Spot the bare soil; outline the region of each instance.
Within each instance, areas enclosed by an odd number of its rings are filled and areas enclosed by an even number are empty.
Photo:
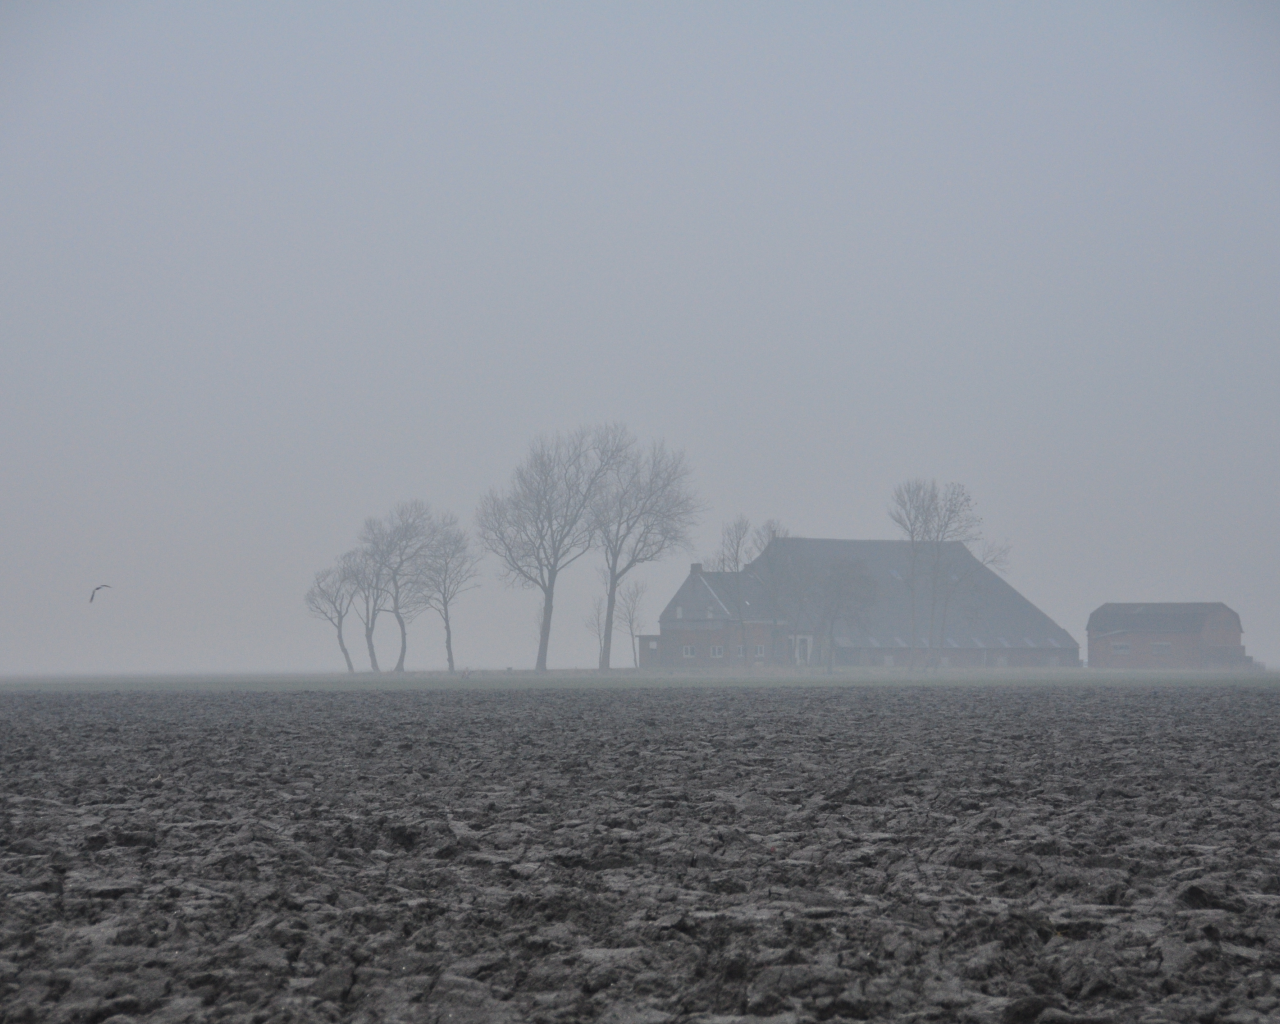
[[[0,693],[0,1022],[339,1021],[567,1022],[790,1021],[1280,1022],[1280,695],[1275,686],[1036,686],[226,693]]]

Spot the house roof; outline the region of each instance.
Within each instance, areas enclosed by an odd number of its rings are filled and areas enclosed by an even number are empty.
[[[746,570],[739,572],[715,572],[702,570],[700,564],[694,563],[689,575],[659,617],[659,623],[696,620],[706,623],[718,621],[772,622],[777,616],[768,585],[759,573]]]
[[[902,540],[841,540],[787,537],[773,539],[760,556],[738,573],[692,571],[658,619],[662,627],[714,627],[737,621],[770,623],[797,632],[815,632],[823,627],[804,603],[783,597],[795,579],[808,580],[808,588],[820,587],[833,568],[842,565],[864,582],[862,599],[835,623],[834,638],[838,646],[897,648],[926,645],[932,629],[933,644],[956,648],[1056,648],[1079,651],[1072,637],[958,542],[918,548],[913,564],[911,544]],[[932,582],[937,575],[936,601]]]
[[[1096,609],[1089,617],[1086,630],[1091,634],[1108,634],[1130,632],[1155,633],[1200,633],[1211,618],[1227,617],[1228,624],[1241,629],[1239,615],[1222,602],[1197,602],[1193,603],[1107,603]]]

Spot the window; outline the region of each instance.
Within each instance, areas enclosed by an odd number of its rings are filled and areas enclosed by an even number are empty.
[[[1114,653],[1128,653],[1130,650],[1130,644],[1127,642],[1117,642],[1111,644],[1111,651]]]
[[[695,657],[695,647],[692,645],[683,645],[683,657],[687,658],[691,658]]]
[[[996,667],[1003,668],[1008,668],[1008,658],[1004,655],[998,655],[996,659]]]
[[[887,654],[883,656],[883,662],[886,667],[894,667],[894,656],[891,654]]]
[[[657,650],[658,646],[658,640],[650,640],[648,644],[650,650]]]
[[[1152,642],[1151,646],[1153,654],[1172,654],[1172,642]]]
[[[740,659],[744,657],[744,645],[737,645],[735,649],[735,657]]]
[[[713,645],[710,649],[710,655],[712,659],[723,658],[724,654],[724,647],[721,645]]]
[[[754,657],[760,659],[765,657],[765,645],[756,645],[754,649]]]
[[[682,619],[682,606],[677,606],[675,610],[675,619]]]

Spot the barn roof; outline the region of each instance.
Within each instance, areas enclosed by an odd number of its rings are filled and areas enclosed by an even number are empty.
[[[1099,607],[1090,615],[1087,625],[1087,632],[1105,634],[1127,632],[1160,633],[1200,633],[1210,618],[1226,616],[1236,629],[1241,628],[1238,613],[1220,602],[1170,603],[1108,603]]]
[[[918,551],[913,589],[911,544],[902,540],[842,540],[787,537],[773,539],[763,553],[739,573],[692,571],[659,618],[662,626],[715,626],[740,620],[772,623],[801,632],[813,631],[818,625],[812,621],[788,622],[787,603],[778,598],[782,578],[821,580],[824,572],[837,565],[852,566],[869,584],[866,604],[837,623],[834,636],[839,646],[895,649],[927,644],[931,606],[934,610],[934,643],[953,648],[1054,648],[1076,651],[1079,647],[1072,637],[988,567],[982,565],[962,543],[954,542]],[[930,566],[935,555],[941,568],[937,602],[933,601]],[[912,589],[916,606],[913,632]]]
[[[695,563],[689,575],[659,617],[660,623],[673,622],[684,619],[705,621],[723,620],[755,622],[774,620],[777,615],[770,591],[761,575],[755,571],[723,572],[703,570],[701,564]]]

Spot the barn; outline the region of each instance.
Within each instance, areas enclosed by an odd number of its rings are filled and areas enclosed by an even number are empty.
[[[1243,645],[1241,620],[1236,612],[1221,602],[1196,603],[1106,603],[1090,615],[1087,625],[1089,667],[1111,669],[1159,669],[1192,670],[1247,669],[1254,666],[1253,659],[1247,656]]]
[[[755,560],[736,572],[707,571],[697,562],[659,617],[659,633],[640,638],[641,669],[707,669],[761,665],[801,665],[911,667],[1079,667],[1079,645],[1073,638],[960,543],[920,544],[891,540],[849,540],[775,537]]]

